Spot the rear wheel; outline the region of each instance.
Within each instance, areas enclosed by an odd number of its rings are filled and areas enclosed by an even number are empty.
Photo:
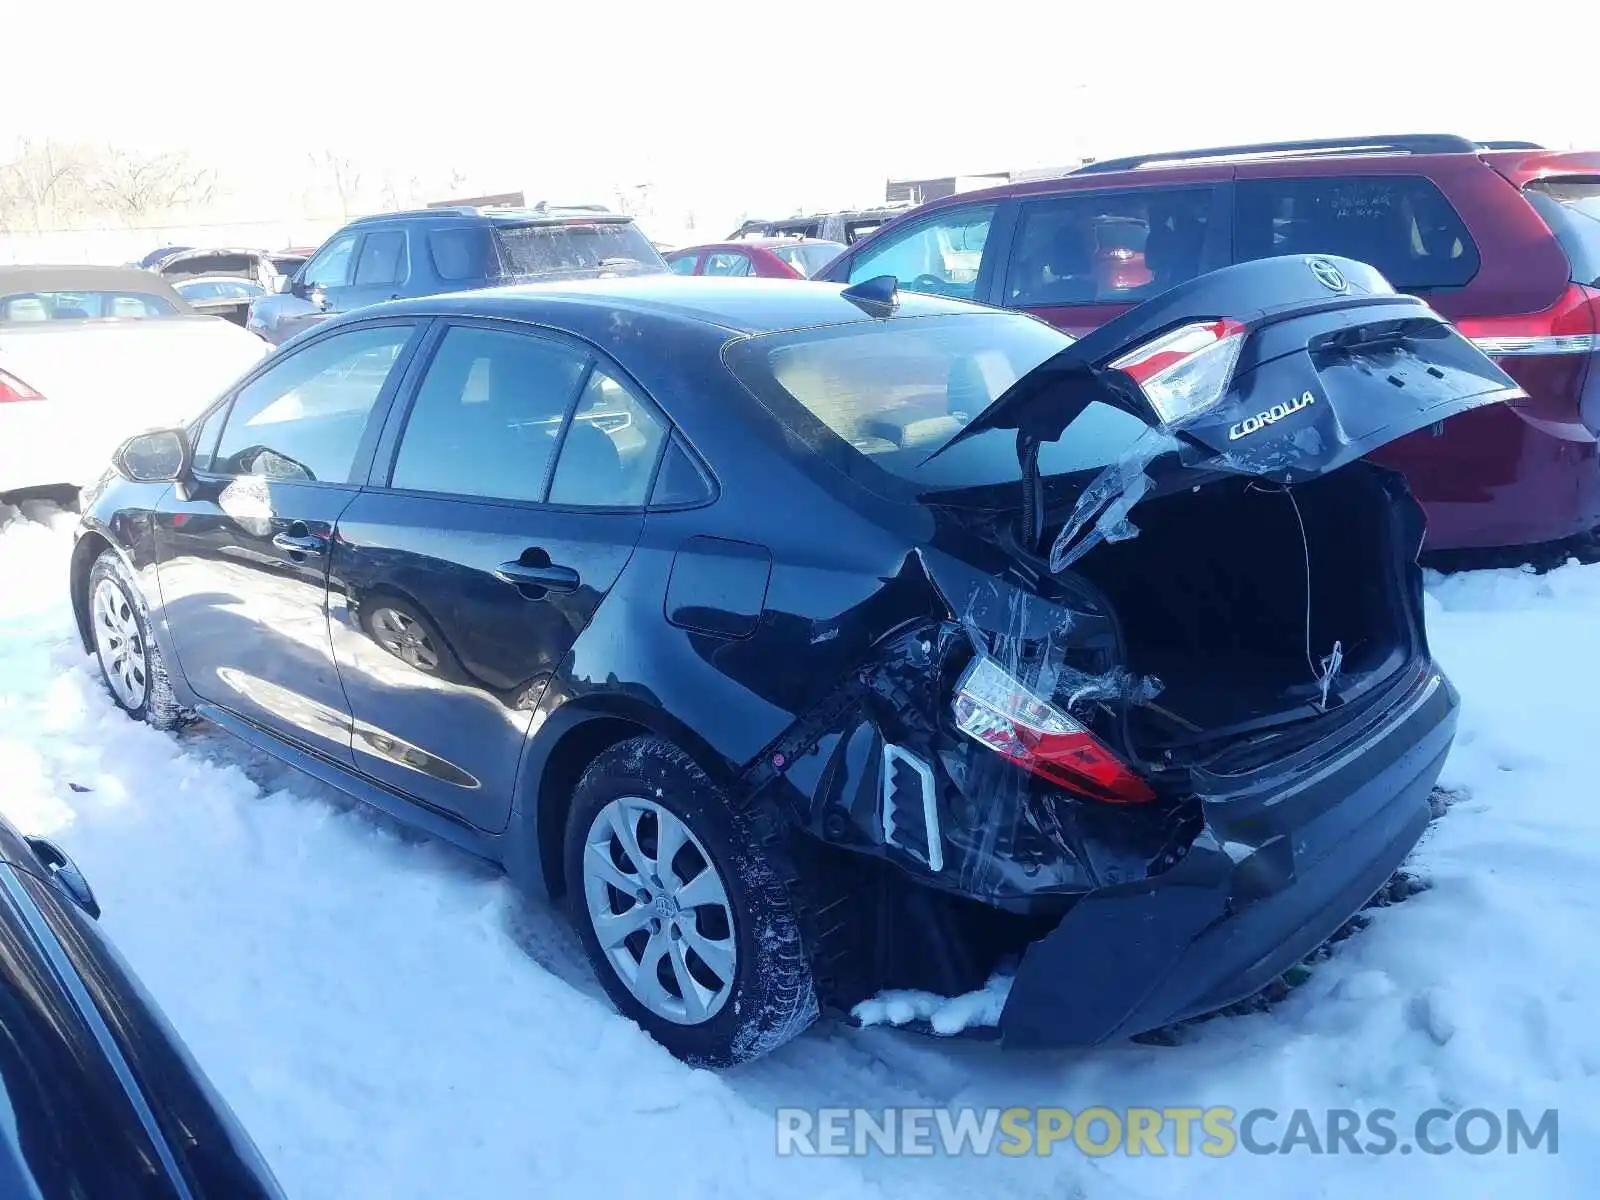
[[[725,1066],[760,1057],[803,1031],[818,1015],[816,995],[793,907],[781,876],[754,835],[689,757],[666,742],[646,736],[603,752],[579,781],[567,829],[566,868],[573,919],[598,979],[618,1008],[676,1056],[696,1065]]]
[[[95,650],[102,677],[115,704],[131,717],[166,731],[179,727],[188,716],[173,696],[161,650],[151,635],[147,605],[130,569],[114,550],[105,550],[91,568],[88,584],[88,609]]]

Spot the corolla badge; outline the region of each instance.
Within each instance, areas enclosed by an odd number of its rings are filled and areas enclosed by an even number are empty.
[[[1288,402],[1275,405],[1263,412],[1256,414],[1230,426],[1228,432],[1229,440],[1237,440],[1259,431],[1314,403],[1316,399],[1310,391],[1306,391],[1300,396]]]
[[[1327,288],[1336,292],[1342,292],[1346,290],[1347,284],[1342,274],[1331,262],[1318,258],[1312,258],[1308,260],[1308,265],[1314,277]]]

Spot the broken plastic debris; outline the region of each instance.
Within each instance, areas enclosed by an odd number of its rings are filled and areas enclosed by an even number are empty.
[[[980,989],[955,997],[946,997],[923,991],[891,989],[858,1004],[852,1010],[852,1015],[861,1026],[888,1024],[899,1027],[918,1020],[927,1021],[932,1031],[940,1036],[952,1036],[970,1028],[997,1026],[1013,983],[1012,975],[997,973]]]
[[[90,787],[73,782],[69,782],[69,787],[73,792],[80,793],[87,793],[92,791]]]

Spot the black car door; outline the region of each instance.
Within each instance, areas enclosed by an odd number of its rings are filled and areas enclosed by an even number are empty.
[[[335,330],[265,363],[199,429],[193,480],[165,495],[153,517],[159,581],[176,658],[185,678],[199,697],[337,762],[350,763],[349,713],[331,656],[326,613],[326,583],[334,523],[357,492],[372,455],[385,404],[420,326],[415,321],[387,321]]]
[[[618,577],[636,544],[666,425],[619,369],[583,344],[508,324],[463,320],[439,323],[421,351],[380,443],[370,484],[340,516],[334,542],[329,604],[334,653],[354,719],[355,761],[372,778],[489,831],[505,828],[524,740],[545,685]]]

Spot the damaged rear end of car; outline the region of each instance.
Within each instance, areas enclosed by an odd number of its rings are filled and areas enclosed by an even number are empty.
[[[831,399],[881,385],[899,393],[845,431],[790,427],[800,441],[833,454],[830,468],[927,514],[929,531],[886,584],[862,664],[767,757],[828,900],[810,934],[819,984],[831,1005],[846,1009],[886,988],[961,995],[1004,973],[1010,981],[997,1024],[1008,1044],[1093,1045],[1215,1010],[1261,990],[1326,940],[1383,886],[1420,838],[1455,727],[1457,695],[1428,652],[1418,563],[1424,521],[1401,476],[1365,460],[1367,453],[1411,432],[1519,394],[1509,378],[1420,300],[1397,295],[1373,269],[1344,259],[1286,256],[1227,268],[1175,288],[1036,364],[996,362],[977,338],[916,366],[928,378],[905,385],[900,362],[853,350],[814,360],[782,335],[734,344],[728,365],[774,412],[810,387]],[[868,296],[892,324],[893,297]]]

